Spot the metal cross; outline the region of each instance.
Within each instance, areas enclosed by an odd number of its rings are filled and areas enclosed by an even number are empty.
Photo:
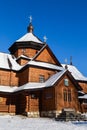
[[[45,36],[43,38],[45,43],[47,41],[47,37]]]
[[[29,19],[30,19],[30,23],[32,23],[32,16],[30,16]]]

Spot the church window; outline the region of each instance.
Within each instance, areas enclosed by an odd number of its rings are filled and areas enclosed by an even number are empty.
[[[72,101],[71,96],[71,90],[67,89],[64,89],[63,92],[64,101],[67,102],[71,102]]]
[[[69,86],[69,80],[68,79],[64,79],[64,84],[65,86]]]
[[[68,102],[71,102],[71,90],[68,90]]]
[[[39,82],[41,83],[45,82],[45,78],[44,75],[40,75],[39,78]]]
[[[63,93],[64,97],[64,101],[67,101],[67,90],[64,90]]]

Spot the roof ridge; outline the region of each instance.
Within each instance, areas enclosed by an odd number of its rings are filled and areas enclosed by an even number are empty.
[[[63,74],[68,71],[66,69],[56,73],[57,73],[51,76],[51,77],[46,81],[46,83],[49,82],[49,80],[52,86],[58,81],[58,79],[60,79]],[[57,76],[57,77],[56,77]],[[50,80],[51,80],[51,81]],[[53,80],[53,81],[52,81]],[[51,82],[52,82],[52,83]]]
[[[32,65],[42,67],[50,68],[56,70],[64,70],[64,68],[54,64],[45,62],[39,61],[30,60],[26,65]],[[46,65],[47,65],[47,66],[46,67]]]
[[[78,68],[73,65],[67,65],[68,72],[69,71],[70,71],[72,76],[77,80],[80,81],[86,81],[87,83],[87,77],[82,74],[78,69]],[[62,64],[63,68],[65,67],[65,64]]]

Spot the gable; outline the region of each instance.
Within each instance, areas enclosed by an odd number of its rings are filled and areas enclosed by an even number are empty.
[[[39,54],[38,52],[38,54],[35,58],[34,60],[39,61],[45,62],[53,64],[60,66],[61,66],[60,62],[59,62],[51,50],[48,46],[47,44],[40,52]]]
[[[60,81],[59,82],[59,86],[58,84],[59,87],[64,89],[64,88],[67,89],[71,88],[74,89],[79,89],[77,87],[72,80],[67,74],[64,74],[64,77],[63,75]],[[67,82],[66,83],[66,81],[67,81]],[[62,87],[60,87],[60,86],[61,86]]]
[[[78,102],[79,104],[78,99],[78,92],[79,88],[78,87],[79,85],[74,83],[73,79],[71,79],[73,78],[69,76],[67,72],[65,72],[60,79],[56,82],[55,87],[55,97],[57,97],[56,100],[56,104],[59,104],[57,105],[56,106],[57,110],[60,110],[58,111],[65,109],[63,108],[75,109],[77,111],[79,107],[78,106]],[[68,86],[67,84],[65,84],[64,80],[65,82],[65,78],[68,82]]]
[[[55,85],[57,85],[61,87],[67,86],[66,87],[68,86],[64,85],[64,80],[66,79],[70,82],[68,84],[70,85],[67,87],[71,87],[72,86],[78,90],[82,90],[81,86],[80,86],[72,76],[69,71],[66,71],[66,72],[62,74],[58,80],[56,81]]]

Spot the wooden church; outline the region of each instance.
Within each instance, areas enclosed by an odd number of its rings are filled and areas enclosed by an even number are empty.
[[[67,65],[61,64],[53,53],[52,51],[46,43],[47,42],[42,42],[38,37],[33,34],[34,29],[32,23],[30,23],[27,29],[27,33],[22,37],[14,42],[10,48],[9,47],[10,54],[0,52],[0,114],[14,114],[12,115],[19,114],[26,115],[29,117],[55,117],[61,113],[63,109],[71,110],[72,109],[76,111],[78,113],[82,113],[87,112],[87,78],[81,74],[75,66],[71,65]]]

